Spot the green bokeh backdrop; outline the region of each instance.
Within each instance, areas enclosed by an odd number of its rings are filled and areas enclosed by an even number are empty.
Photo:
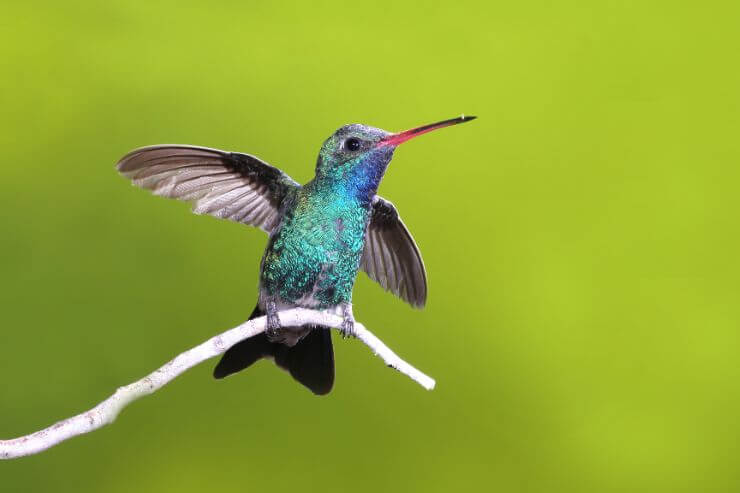
[[[740,138],[738,2],[628,1],[426,2],[18,2],[4,1],[0,21],[0,258],[2,314],[0,336],[0,438],[22,435],[93,406],[120,385],[136,380],[177,353],[245,319],[253,307],[264,234],[239,225],[189,214],[187,205],[158,198],[130,186],[112,167],[131,148],[158,143],[187,143],[255,153],[304,183],[311,177],[319,144],[342,123],[361,122],[394,131],[466,113],[479,115],[476,122],[430,134],[399,149],[379,192],[396,203],[424,253],[431,286],[426,310],[414,311],[361,275],[355,290],[355,315],[400,354],[438,380],[432,393],[387,368],[359,342],[336,339],[337,381],[332,395],[317,399],[267,362],[225,382],[211,380],[212,361],[190,371],[160,392],[127,408],[114,425],[29,458],[0,463],[0,490],[38,492],[284,491],[727,492],[740,490],[737,447],[740,440],[738,234]]]

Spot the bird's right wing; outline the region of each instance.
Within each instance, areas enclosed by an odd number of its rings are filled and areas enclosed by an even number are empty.
[[[193,213],[206,214],[258,227],[269,233],[279,221],[279,208],[282,201],[291,190],[299,188],[299,184],[278,169],[251,155],[224,151],[203,147],[180,145],[159,145],[136,149],[122,158],[117,165],[119,172],[132,180],[134,184],[150,190],[157,195],[193,202]]]

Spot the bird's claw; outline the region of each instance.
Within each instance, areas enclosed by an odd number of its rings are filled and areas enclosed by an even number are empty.
[[[279,336],[280,331],[281,327],[280,321],[278,316],[275,302],[267,302],[267,323],[266,327],[265,332],[269,340],[276,340]]]
[[[343,338],[355,337],[356,335],[354,327],[355,323],[352,311],[351,305],[348,304],[344,306],[343,315],[343,322],[340,328],[341,333]]]
[[[354,320],[350,318],[345,318],[340,328],[341,333],[343,338],[348,338],[356,336],[354,328]]]

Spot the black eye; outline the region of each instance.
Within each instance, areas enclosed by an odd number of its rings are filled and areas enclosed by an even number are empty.
[[[359,139],[355,138],[350,138],[345,141],[345,148],[350,151],[356,151],[360,149],[361,145],[361,143]]]

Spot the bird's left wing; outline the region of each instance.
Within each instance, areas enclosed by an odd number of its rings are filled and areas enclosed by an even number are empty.
[[[372,205],[371,217],[366,237],[361,263],[361,267],[369,277],[413,306],[419,308],[425,306],[427,294],[427,278],[422,258],[416,243],[401,219],[395,205],[379,196],[375,196]]]
[[[137,185],[150,190],[157,195],[193,202],[193,211],[197,214],[207,214],[258,227],[269,233],[279,221],[279,205],[290,191],[301,186],[278,169],[251,155],[224,151],[203,147],[180,145],[160,145],[140,148],[131,152],[122,158],[117,165],[117,169]]]

